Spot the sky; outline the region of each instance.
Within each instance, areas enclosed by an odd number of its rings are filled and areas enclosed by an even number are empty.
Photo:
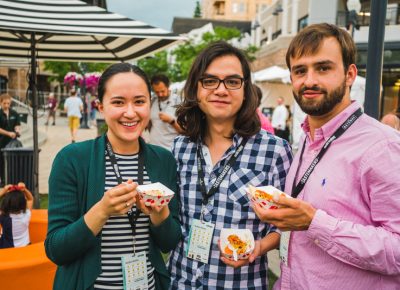
[[[181,17],[193,17],[195,6],[197,0],[107,0],[107,7],[109,11],[118,13],[133,19],[142,21],[148,24],[171,31],[172,22],[174,16]]]

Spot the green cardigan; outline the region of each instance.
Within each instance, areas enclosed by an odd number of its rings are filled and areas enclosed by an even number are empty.
[[[80,290],[93,289],[93,285],[101,270],[101,233],[95,237],[84,221],[83,215],[96,203],[103,197],[105,185],[105,138],[102,136],[93,140],[69,145],[60,151],[54,160],[49,180],[49,210],[48,231],[45,243],[45,248],[48,258],[58,266],[53,288],[59,290]],[[178,202],[175,196],[169,204],[171,214],[162,224],[156,227],[150,224],[150,241],[149,258],[155,269],[156,290],[169,289],[170,278],[163,260],[160,251],[167,252],[175,248],[181,237],[181,230],[178,215]],[[161,182],[175,192],[177,192],[176,173],[176,161],[170,152],[160,147],[147,144],[140,140],[140,148],[144,154],[145,166],[151,182]]]

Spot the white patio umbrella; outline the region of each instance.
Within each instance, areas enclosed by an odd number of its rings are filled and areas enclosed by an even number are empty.
[[[162,29],[150,26],[140,21],[133,20],[121,15],[109,12],[96,6],[91,6],[81,1],[69,0],[0,0],[0,57],[6,57],[31,59],[30,89],[32,93],[33,127],[34,159],[33,163],[34,169],[34,186],[33,190],[37,203],[38,189],[38,162],[37,101],[36,82],[36,59],[80,61],[117,62],[140,58],[163,49],[183,38]]]

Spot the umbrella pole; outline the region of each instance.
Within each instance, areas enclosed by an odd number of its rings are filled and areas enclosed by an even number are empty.
[[[30,85],[32,96],[33,123],[33,187],[32,191],[34,196],[34,208],[40,208],[38,187],[39,187],[38,181],[39,179],[39,160],[38,156],[39,152],[38,147],[38,116],[37,118],[38,100],[36,86],[36,77],[37,79],[36,70],[37,63],[36,56],[36,45],[35,32],[31,32],[31,74]]]

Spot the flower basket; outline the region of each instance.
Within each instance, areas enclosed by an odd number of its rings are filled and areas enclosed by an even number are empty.
[[[82,75],[75,72],[69,72],[65,75],[64,80],[64,85],[70,90],[76,86],[79,85],[83,78]]]
[[[92,95],[96,94],[97,89],[99,81],[101,74],[100,72],[92,72],[90,73],[86,73],[84,76],[84,80],[83,78],[80,82],[80,86],[83,87],[85,84],[86,91],[90,92]]]

